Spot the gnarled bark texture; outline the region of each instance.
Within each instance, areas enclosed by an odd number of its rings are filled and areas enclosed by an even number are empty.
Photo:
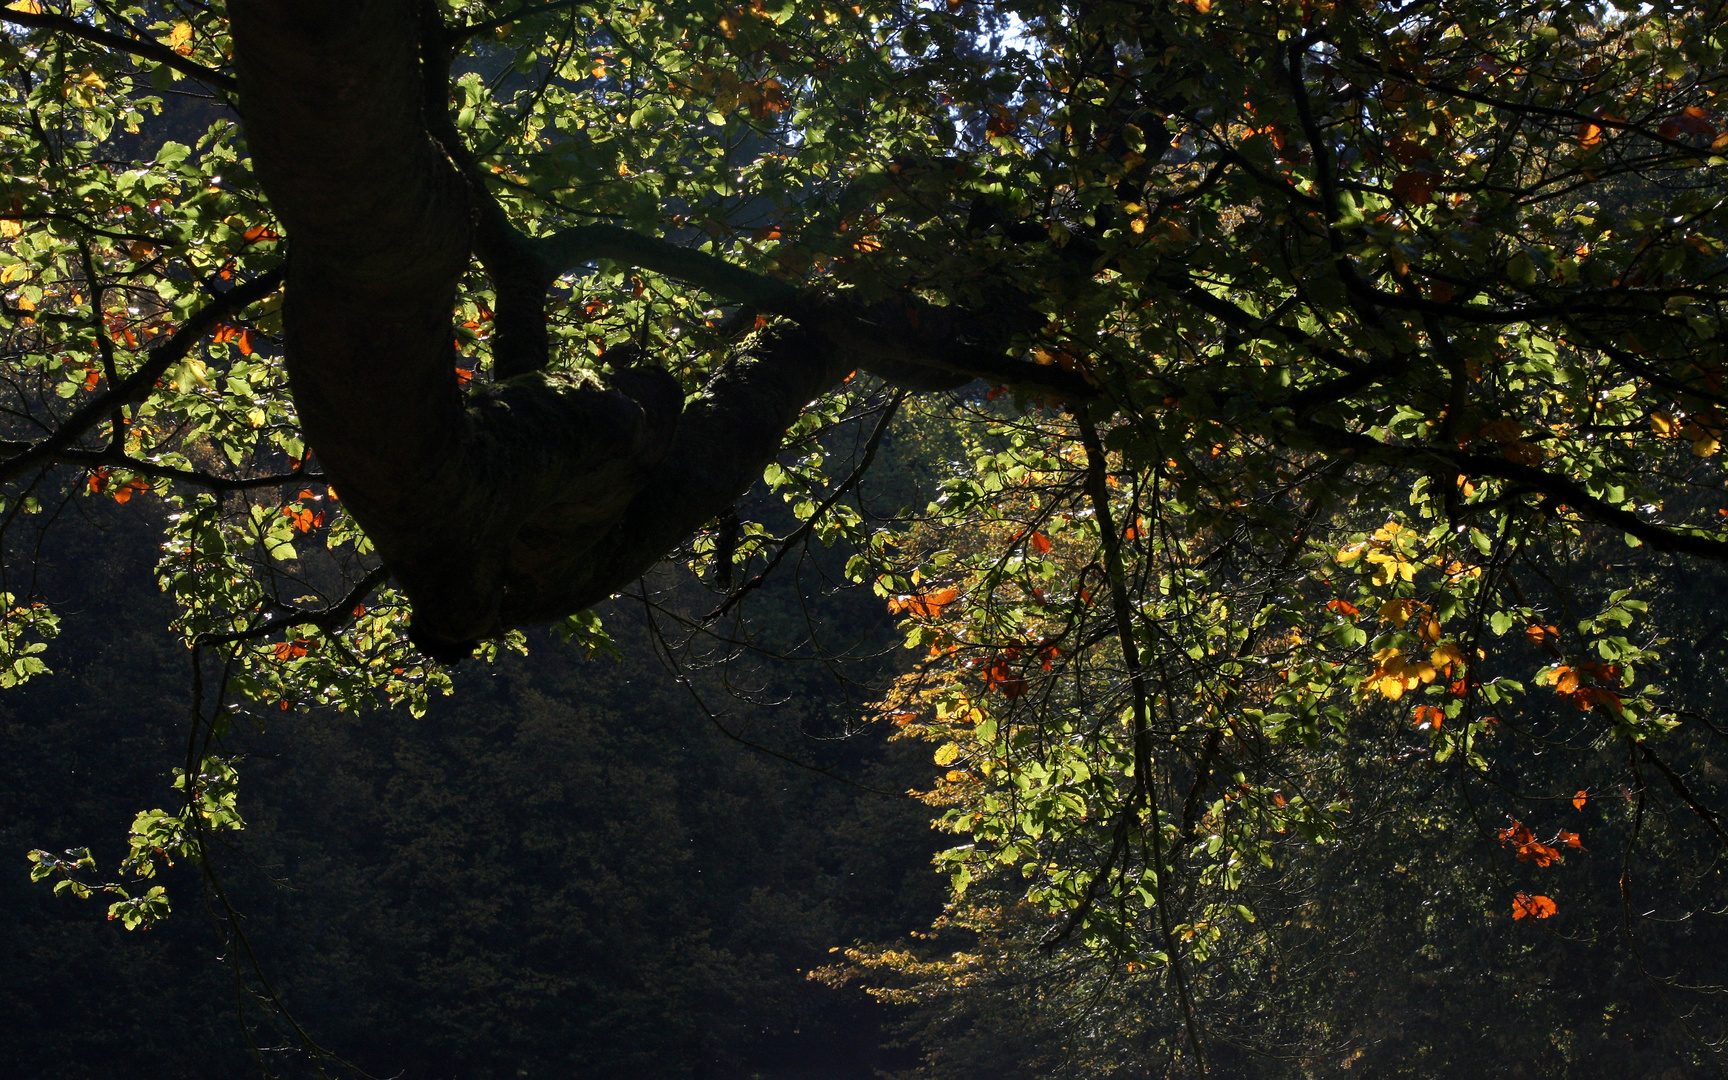
[[[246,130],[260,180],[285,225],[292,245],[284,306],[286,358],[306,439],[413,604],[416,640],[432,654],[456,658],[505,628],[562,617],[602,599],[638,576],[692,531],[725,510],[760,474],[799,411],[846,374],[836,349],[815,334],[795,329],[773,335],[725,369],[687,411],[675,380],[657,369],[638,368],[608,377],[566,379],[535,371],[462,395],[454,371],[451,320],[458,280],[476,244],[477,193],[431,134],[424,112],[420,17],[410,0],[317,3],[300,0],[235,0],[231,12]]]
[[[512,229],[447,118],[450,36],[418,0],[232,0],[230,7],[241,107],[258,177],[286,228],[291,245],[284,306],[286,355],[291,385],[307,441],[414,607],[414,638],[430,655],[457,660],[480,638],[576,612],[627,585],[690,533],[728,508],[760,474],[800,411],[860,364],[902,385],[923,389],[957,386],[976,376],[1038,384],[1055,393],[1090,394],[1078,377],[1005,358],[1001,326],[909,301],[858,311],[661,240],[600,224],[535,240]],[[653,367],[571,379],[546,373],[542,299],[560,270],[599,256],[629,260],[798,323],[767,334],[711,381],[691,406],[671,376]],[[457,281],[477,254],[499,293],[498,381],[463,395],[455,377],[451,326]]]

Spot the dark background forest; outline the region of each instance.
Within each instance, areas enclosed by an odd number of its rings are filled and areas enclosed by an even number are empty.
[[[763,689],[785,703],[753,708],[695,675],[717,721],[656,660],[639,606],[622,601],[608,619],[624,655],[586,659],[545,631],[532,637],[530,655],[460,670],[456,690],[417,720],[401,708],[359,716],[312,712],[238,738],[250,762],[242,796],[249,827],[215,865],[272,987],[316,1040],[379,1076],[863,1077],[910,1060],[883,1047],[882,1010],[856,989],[832,990],[804,977],[838,945],[896,938],[929,922],[940,908],[942,883],[927,863],[938,842],[919,803],[863,789],[900,792],[928,778],[926,750],[869,736],[844,739],[831,678],[817,666],[782,665]],[[0,701],[0,846],[16,864],[0,878],[0,1075],[23,1077],[255,1076],[236,1013],[236,980],[200,898],[196,869],[179,864],[167,878],[177,913],[150,933],[125,933],[98,908],[29,884],[24,851],[86,845],[111,865],[124,822],[138,809],[172,801],[169,770],[183,748],[189,677],[184,646],[166,629],[169,603],[150,584],[156,555],[146,511],[79,499],[64,512],[38,563],[41,589],[66,611],[67,636],[50,658],[55,672]],[[879,601],[832,604],[829,627],[866,634],[881,622]],[[757,620],[796,617],[796,602],[770,596]],[[249,1006],[246,1020],[263,1046],[281,1042]],[[758,745],[845,777],[842,781],[772,756]]]

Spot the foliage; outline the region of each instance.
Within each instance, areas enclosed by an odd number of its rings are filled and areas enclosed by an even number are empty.
[[[961,844],[941,857],[956,894],[950,925],[1015,943],[974,964],[860,952],[857,960],[948,992],[979,983],[978,965],[1044,970],[1023,944],[1051,942],[1087,993],[1106,994],[1121,970],[1162,1008],[1161,1069],[1196,1069],[1212,1047],[1277,1043],[1290,1055],[1348,1052],[1358,1034],[1250,1023],[1285,954],[1329,940],[1293,896],[1326,894],[1375,834],[1394,847],[1473,832],[1493,886],[1454,878],[1444,917],[1591,938],[1677,996],[1702,983],[1642,964],[1634,928],[1613,935],[1590,899],[1604,888],[1636,923],[1631,872],[1558,883],[1617,844],[1623,865],[1675,865],[1724,840],[1709,698],[1684,689],[1685,639],[1708,640],[1699,607],[1669,602],[1692,564],[1728,557],[1723,501],[1724,35],[1719,6],[1204,0],[839,5],[816,0],[500,6],[448,0],[432,7],[460,51],[449,90],[451,121],[493,201],[531,238],[598,221],[634,230],[639,246],[592,259],[552,292],[548,322],[557,373],[604,370],[622,346],[656,359],[696,397],[749,333],[770,328],[761,297],[800,295],[770,314],[817,324],[821,303],[844,302],[954,345],[949,375],[1001,370],[1003,386],[953,398],[955,454],[936,504],[878,527],[851,507],[817,436],[875,409],[941,413],[903,398],[920,381],[891,368],[857,378],[806,412],[767,478],[801,522],[781,537],[764,522],[722,521],[681,554],[721,583],[814,537],[858,547],[849,571],[901,615],[914,662],[878,710],[907,736],[931,739],[941,773],[926,797]],[[224,669],[185,773],[214,776],[232,718],[309,704],[424,703],[449,677],[414,653],[366,541],[307,458],[278,352],[281,239],[229,112],[228,38],[219,12],[24,2],[6,16],[35,30],[7,44],[5,253],[13,478],[38,477],[6,520],[70,496],[165,503],[162,577],[194,655]],[[477,270],[465,280],[451,321],[463,384],[487,380],[499,289]],[[1366,764],[1384,758],[1452,777],[1450,801],[1406,826],[1379,816],[1413,781]],[[1587,829],[1560,814],[1580,790],[1585,813],[1623,785],[1625,812]],[[1713,870],[1672,887],[1686,912],[1721,909]],[[1154,1051],[1125,1034],[1078,1074]],[[598,624],[579,615],[563,629],[590,652],[604,647]],[[1727,1036],[1715,1014],[1688,1023],[1710,1053]],[[1287,981],[1304,1008],[1324,998],[1319,978]],[[196,783],[175,828],[203,830]],[[190,77],[215,97],[169,106]]]

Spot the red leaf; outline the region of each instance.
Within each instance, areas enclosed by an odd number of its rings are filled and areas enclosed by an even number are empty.
[[[1416,205],[1425,205],[1433,201],[1433,193],[1440,178],[1431,172],[1413,170],[1400,173],[1393,181],[1392,192],[1395,196]]]
[[[1041,532],[1034,532],[1030,538],[1030,545],[1034,551],[1040,554],[1046,554],[1051,550],[1052,546],[1051,542],[1047,536]]]
[[[988,688],[999,690],[1010,700],[1014,700],[1025,694],[1028,689],[1027,680],[1019,676],[1003,660],[996,660],[984,671],[984,680]]]

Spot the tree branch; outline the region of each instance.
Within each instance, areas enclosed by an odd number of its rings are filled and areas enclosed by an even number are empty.
[[[221,321],[274,292],[283,280],[283,271],[278,269],[224,292],[196,312],[170,336],[150,348],[143,364],[120,384],[91,399],[74,411],[54,432],[0,464],[0,483],[10,481],[40,466],[51,463],[93,428],[108,419],[116,408],[145,399],[163,374],[187,355],[195,344]]]
[[[1686,532],[1651,522],[1589,494],[1582,485],[1570,479],[1494,455],[1456,452],[1432,444],[1399,448],[1368,436],[1309,421],[1297,420],[1297,429],[1330,449],[1346,449],[1402,467],[1412,467],[1416,458],[1439,459],[1459,474],[1492,476],[1512,481],[1552,497],[1577,511],[1584,518],[1632,535],[1657,550],[1718,561],[1728,561],[1728,542],[1702,533]]]
[[[387,567],[379,566],[371,571],[343,598],[330,606],[317,610],[289,608],[256,627],[244,630],[202,635],[194,643],[200,646],[208,646],[262,638],[289,627],[312,624],[329,634],[353,619],[353,609],[390,576]]]
[[[71,464],[89,468],[102,467],[122,469],[142,476],[191,484],[218,492],[252,489],[324,481],[323,474],[296,470],[290,473],[240,478],[226,477],[197,470],[186,470],[130,456],[119,450],[110,448],[98,451],[75,449],[62,450],[53,456],[51,463]],[[29,450],[33,444],[18,442],[0,442],[0,458]]]
[[[1064,401],[1081,402],[1098,399],[1102,390],[1078,372],[1013,359],[991,343],[969,341],[961,331],[965,314],[910,298],[861,309],[840,296],[823,297],[733,264],[721,258],[612,225],[598,224],[569,228],[537,241],[543,260],[558,276],[597,259],[608,259],[652,271],[759,310],[789,318],[857,355],[864,367],[895,383],[918,382],[914,368],[934,368],[946,373],[1034,389]]]
[[[0,9],[0,20],[30,28],[50,30],[159,63],[224,93],[232,94],[237,91],[237,82],[234,77],[207,67],[177,53],[171,48],[146,38],[131,38],[85,24],[67,16],[48,12],[30,13],[11,8]]]
[[[700,620],[705,624],[713,622],[739,603],[747,595],[761,586],[795,546],[809,536],[823,515],[860,482],[872,464],[880,444],[906,394],[901,390],[890,399],[867,442],[859,462],[843,482],[834,489],[815,509],[810,516],[781,543],[775,554],[760,572],[729,595],[724,601]]]

